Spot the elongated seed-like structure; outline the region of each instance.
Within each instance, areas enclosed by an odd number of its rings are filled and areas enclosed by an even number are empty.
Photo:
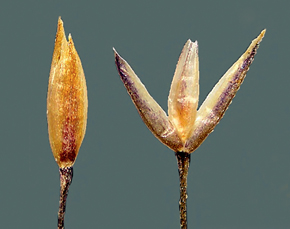
[[[50,73],[47,100],[47,115],[49,138],[52,151],[55,159],[60,168],[71,167],[74,163],[85,134],[87,119],[87,111],[88,107],[87,90],[85,78],[81,62],[70,34],[67,41],[66,39],[62,20],[59,18],[57,31]]]

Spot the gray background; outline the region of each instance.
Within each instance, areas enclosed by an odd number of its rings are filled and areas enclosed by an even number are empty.
[[[179,229],[179,214],[178,210],[179,186],[177,167],[174,153],[156,139],[142,122],[115,69],[112,47],[116,49],[130,64],[159,104],[167,111],[167,97],[177,61],[182,48],[187,39],[198,40],[200,59],[200,103],[223,74],[238,58],[262,29],[267,28],[267,32],[252,66],[241,88],[223,119],[198,150],[193,153],[188,180],[188,228],[208,229],[245,228],[290,228],[290,196],[289,83],[289,43],[290,39],[289,24],[289,1],[259,1],[255,0],[235,1],[225,0],[213,1],[144,1],[124,0],[90,1],[58,0],[42,1],[2,1],[0,5],[0,66],[1,72],[0,95],[1,112],[0,163],[0,228],[56,228],[59,193],[59,178],[58,169],[51,152],[48,139],[46,117],[46,93],[58,16],[62,16],[67,36],[71,32],[83,65],[88,87],[89,107],[87,133],[74,166],[74,177],[68,199],[65,223],[67,229],[80,228],[120,228],[145,229],[152,228]]]

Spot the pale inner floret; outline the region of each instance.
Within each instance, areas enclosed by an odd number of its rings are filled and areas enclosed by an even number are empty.
[[[192,42],[188,40],[183,49],[180,56],[177,64],[176,69],[171,86],[170,92],[168,100],[168,111],[169,119],[175,127],[180,137],[184,143],[189,136],[192,132],[196,116],[198,103],[199,89],[199,72],[198,51],[198,47],[197,42]]]

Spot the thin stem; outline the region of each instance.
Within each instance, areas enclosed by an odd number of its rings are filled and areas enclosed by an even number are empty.
[[[176,152],[175,154],[177,159],[178,167],[180,182],[180,198],[179,202],[180,220],[180,228],[183,229],[187,229],[187,182],[188,171],[190,163],[190,154],[183,152]]]
[[[60,175],[60,199],[59,203],[58,220],[58,229],[64,229],[64,220],[66,205],[66,201],[70,185],[72,181],[73,175],[73,167],[64,167],[66,168],[61,168],[59,169]]]

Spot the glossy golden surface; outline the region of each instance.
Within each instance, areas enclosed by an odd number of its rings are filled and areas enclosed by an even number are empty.
[[[56,161],[61,168],[67,167],[71,167],[74,163],[85,134],[87,119],[88,100],[87,99],[87,90],[85,78],[81,62],[70,34],[67,41],[66,39],[62,20],[59,18],[50,73],[47,100],[47,115],[49,139],[52,151]]]
[[[150,95],[145,87],[129,65],[115,50],[115,60],[118,72],[132,100],[144,122],[153,134],[164,144],[176,152],[180,152],[191,153],[198,148],[219,122],[239,89],[244,79],[249,68],[253,61],[260,43],[265,34],[266,30],[263,30],[258,37],[254,39],[246,51],[223,76],[208,95],[198,110],[199,86],[199,69],[198,44],[189,40],[185,44],[178,61],[172,83],[168,99],[168,115]]]

